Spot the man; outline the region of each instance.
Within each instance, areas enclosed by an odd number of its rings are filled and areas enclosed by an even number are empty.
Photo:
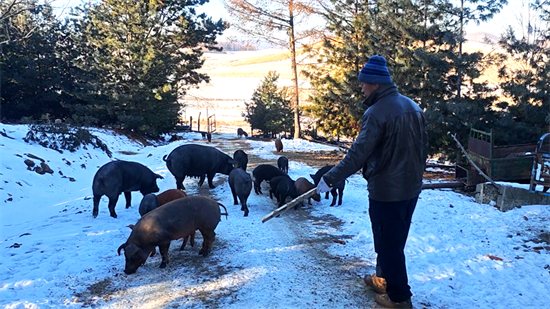
[[[374,300],[379,304],[388,308],[412,308],[411,293],[406,270],[404,250],[410,227],[412,216],[420,193],[428,146],[425,120],[422,110],[410,99],[400,94],[392,81],[383,56],[372,56],[358,75],[366,99],[363,103],[368,107],[362,118],[362,129],[343,160],[323,176],[317,188],[318,193],[328,192],[331,187],[362,168],[362,174],[368,183],[369,203],[369,211],[377,256],[376,274],[365,276],[365,283],[379,293]]]

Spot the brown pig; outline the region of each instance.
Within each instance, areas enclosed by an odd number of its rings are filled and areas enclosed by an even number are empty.
[[[139,208],[139,212],[141,216],[143,216],[150,211],[159,207],[169,202],[179,198],[187,197],[187,195],[184,191],[177,189],[169,189],[155,196],[154,194],[148,194],[144,196],[140,204]]]
[[[177,189],[169,189],[157,195],[152,194],[148,194],[144,196],[140,204],[139,208],[139,212],[142,217],[147,213],[167,203],[180,198],[187,197],[187,195],[184,191]],[[193,247],[194,245],[194,238],[195,234],[194,232],[188,236],[190,237],[184,239],[180,250],[183,250],[187,243],[190,238],[190,246]],[[153,256],[157,253],[154,249],[150,256]]]
[[[282,142],[280,138],[276,138],[275,143],[276,151],[279,152],[283,151],[283,146]]]
[[[201,233],[203,237],[202,249],[198,253],[206,257],[210,253],[216,233],[214,231],[220,220],[222,214],[227,216],[227,210],[223,205],[212,199],[201,196],[190,196],[185,198],[175,200],[153,210],[141,218],[132,229],[132,231],[126,242],[118,248],[118,255],[124,248],[125,262],[125,267],[124,272],[127,274],[135,273],[138,268],[145,262],[152,251],[158,246],[162,259],[160,268],[164,268],[169,261],[168,256],[168,251],[171,240],[188,237],[192,233],[198,229]],[[220,212],[220,206],[225,209],[225,213]]]
[[[158,203],[159,201],[159,206],[163,205],[178,198],[187,197],[187,195],[183,190],[173,189],[169,189],[157,195]]]
[[[314,185],[305,178],[301,177],[296,180],[294,184],[295,184],[296,190],[299,196],[309,191],[314,188],[315,188],[315,185]],[[319,194],[315,193],[312,197],[309,198],[308,199],[308,204],[311,205],[311,198],[312,198],[316,201],[319,202],[321,198]]]

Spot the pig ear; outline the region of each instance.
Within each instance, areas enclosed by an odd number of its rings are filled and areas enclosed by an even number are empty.
[[[130,257],[135,255],[139,250],[139,248],[138,246],[134,244],[129,244],[131,245],[126,246],[125,251],[125,255]]]
[[[314,175],[310,174],[310,176],[313,180],[314,179]]]
[[[135,225],[131,224],[127,225],[127,227],[129,227],[132,231]]]
[[[156,174],[155,173],[155,178],[164,179],[163,176]]]
[[[121,255],[121,250],[126,248],[127,244],[128,243],[123,243],[118,249],[117,251],[119,256]]]

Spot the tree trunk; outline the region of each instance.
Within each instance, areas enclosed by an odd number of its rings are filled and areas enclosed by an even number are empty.
[[[464,33],[463,32],[463,26],[464,22],[463,18],[464,14],[464,0],[461,0],[460,24],[459,47],[458,63],[457,74],[457,81],[458,85],[457,92],[457,103],[459,103],[461,99],[461,95],[462,75],[462,55],[463,37]]]
[[[294,88],[295,86],[294,107],[293,105],[294,115],[294,138],[299,138],[300,136],[299,98],[298,74],[297,70],[296,57],[296,47],[294,33],[293,5],[293,1],[291,0],[289,2],[289,25],[290,23],[289,32],[289,40],[291,56],[292,69]]]

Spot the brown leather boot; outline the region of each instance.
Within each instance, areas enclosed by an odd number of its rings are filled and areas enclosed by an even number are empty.
[[[365,284],[370,287],[377,293],[382,294],[386,294],[386,282],[384,278],[378,277],[374,274],[372,275],[366,275],[364,278]]]
[[[380,295],[376,295],[375,300],[378,304],[386,308],[400,308],[411,309],[413,308],[412,303],[410,298],[402,302],[393,302],[389,297],[387,294],[378,294]]]

